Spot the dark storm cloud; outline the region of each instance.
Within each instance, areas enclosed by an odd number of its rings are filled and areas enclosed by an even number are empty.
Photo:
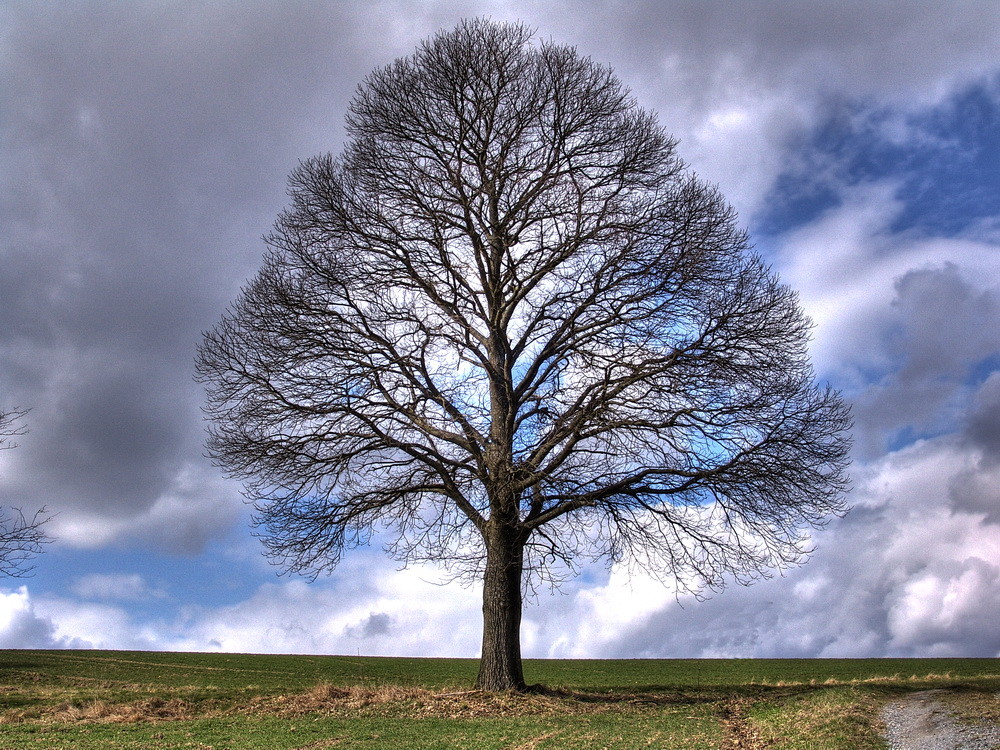
[[[132,514],[144,510],[155,500],[154,492],[168,481],[185,428],[182,420],[185,415],[160,394],[149,393],[151,387],[162,387],[165,379],[134,365],[100,362],[89,368],[77,362],[79,382],[65,387],[56,397],[52,415],[45,423],[46,431],[37,431],[32,445],[38,453],[60,459],[37,468],[49,473],[34,475],[32,479],[50,487],[60,486],[62,502],[86,505],[91,510],[112,513],[125,505]],[[126,358],[130,353],[116,353],[117,357]]]
[[[686,89],[693,101],[717,97],[722,86],[737,85],[742,76],[753,73],[756,89],[788,85],[812,90],[813,94],[852,93],[886,94],[892,98],[943,93],[943,88],[970,74],[994,69],[997,41],[988,23],[1000,15],[994,3],[971,0],[945,6],[907,3],[831,2],[800,3],[793,0],[751,0],[737,4],[721,0],[613,3],[568,1],[546,4],[530,16],[544,18],[547,27],[576,32],[607,56],[627,60],[653,74],[659,74],[665,61],[681,61],[679,72],[703,84]]]
[[[878,455],[896,441],[951,431],[969,407],[971,395],[980,384],[983,366],[1000,356],[1000,328],[990,322],[1000,320],[1000,299],[997,288],[980,288],[987,280],[966,278],[955,264],[947,263],[941,267],[910,270],[896,280],[892,306],[882,324],[885,329],[882,345],[886,356],[892,360],[892,370],[857,398],[855,408],[860,450],[869,456]],[[988,440],[988,428],[977,422],[969,428]]]
[[[968,511],[982,514],[985,523],[1000,525],[1000,372],[993,372],[976,393],[962,427],[961,437],[964,445],[972,449],[976,457],[965,470],[955,477],[951,491],[954,506]]]
[[[965,427],[965,435],[970,442],[982,450],[986,459],[992,464],[1000,463],[1000,373],[993,373],[977,393]],[[996,354],[1000,358],[1000,351]]]
[[[259,261],[262,235],[283,201],[284,176],[306,148],[334,147],[340,136],[341,112],[356,80],[371,66],[360,52],[365,29],[345,13],[304,3],[270,4],[58,3],[9,3],[3,11],[4,105],[0,112],[3,141],[0,246],[4,269],[0,282],[5,321],[0,338],[0,375],[4,403],[31,406],[30,436],[17,458],[17,477],[6,477],[0,502],[48,506],[59,513],[57,524],[72,526],[79,513],[115,520],[141,516],[177,490],[183,474],[202,461],[201,391],[191,382],[191,362],[200,331],[209,327]],[[164,519],[164,534],[202,540],[215,524],[231,522],[233,513],[204,513],[201,530],[181,521]]]
[[[943,268],[912,270],[896,281],[897,299],[895,303],[906,326],[900,332],[897,347],[906,359],[897,376],[902,383],[912,383],[934,378],[962,376],[973,365],[986,356],[1000,353],[1000,331],[985,322],[1000,319],[1000,302],[995,289],[980,290],[963,278],[957,266],[948,262]]]

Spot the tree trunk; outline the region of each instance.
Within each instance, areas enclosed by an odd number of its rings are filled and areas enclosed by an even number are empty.
[[[482,653],[476,686],[480,689],[493,691],[520,690],[525,689],[520,648],[520,628],[522,605],[522,580],[524,542],[515,530],[507,526],[493,526],[488,533],[486,566],[483,591],[483,628]]]

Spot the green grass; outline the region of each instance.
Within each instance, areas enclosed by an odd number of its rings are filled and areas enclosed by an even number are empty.
[[[687,717],[668,714],[636,721],[627,716],[554,717],[543,721],[529,717],[458,720],[437,718],[380,720],[364,717],[353,719],[319,717],[306,721],[289,721],[266,717],[251,719],[209,719],[166,723],[150,726],[135,724],[100,724],[71,727],[30,727],[28,732],[4,733],[0,747],[7,748],[147,748],[262,748],[276,749],[339,747],[362,748],[462,748],[490,750],[515,747],[536,748],[648,748],[653,741],[659,747],[720,748],[721,734],[707,717],[702,728],[688,726]],[[672,738],[678,738],[681,744],[670,744]]]
[[[995,719],[1000,677],[1000,659],[856,660],[530,660],[525,663],[526,679],[547,689],[524,696],[487,695],[470,690],[478,666],[475,660],[74,651],[0,651],[0,748],[229,748],[524,748],[773,748],[811,750],[885,748],[878,735],[878,714],[881,704],[906,692],[929,687],[946,688],[949,701],[970,720],[985,714]]]

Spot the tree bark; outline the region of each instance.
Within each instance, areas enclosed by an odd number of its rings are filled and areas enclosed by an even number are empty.
[[[487,557],[483,591],[483,630],[482,653],[476,686],[480,689],[492,691],[525,690],[520,647],[520,627],[522,607],[522,583],[524,542],[517,531],[509,526],[492,525],[487,534]]]

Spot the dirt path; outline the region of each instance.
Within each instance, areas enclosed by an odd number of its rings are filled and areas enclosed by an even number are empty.
[[[767,745],[746,719],[746,714],[750,701],[734,699],[724,703],[721,707],[721,719],[726,732],[724,750],[763,750]]]
[[[929,690],[914,693],[901,700],[886,705],[881,715],[886,725],[886,738],[891,750],[993,750],[1000,747],[1000,726],[976,726],[958,723],[950,711],[940,699],[941,690]]]

